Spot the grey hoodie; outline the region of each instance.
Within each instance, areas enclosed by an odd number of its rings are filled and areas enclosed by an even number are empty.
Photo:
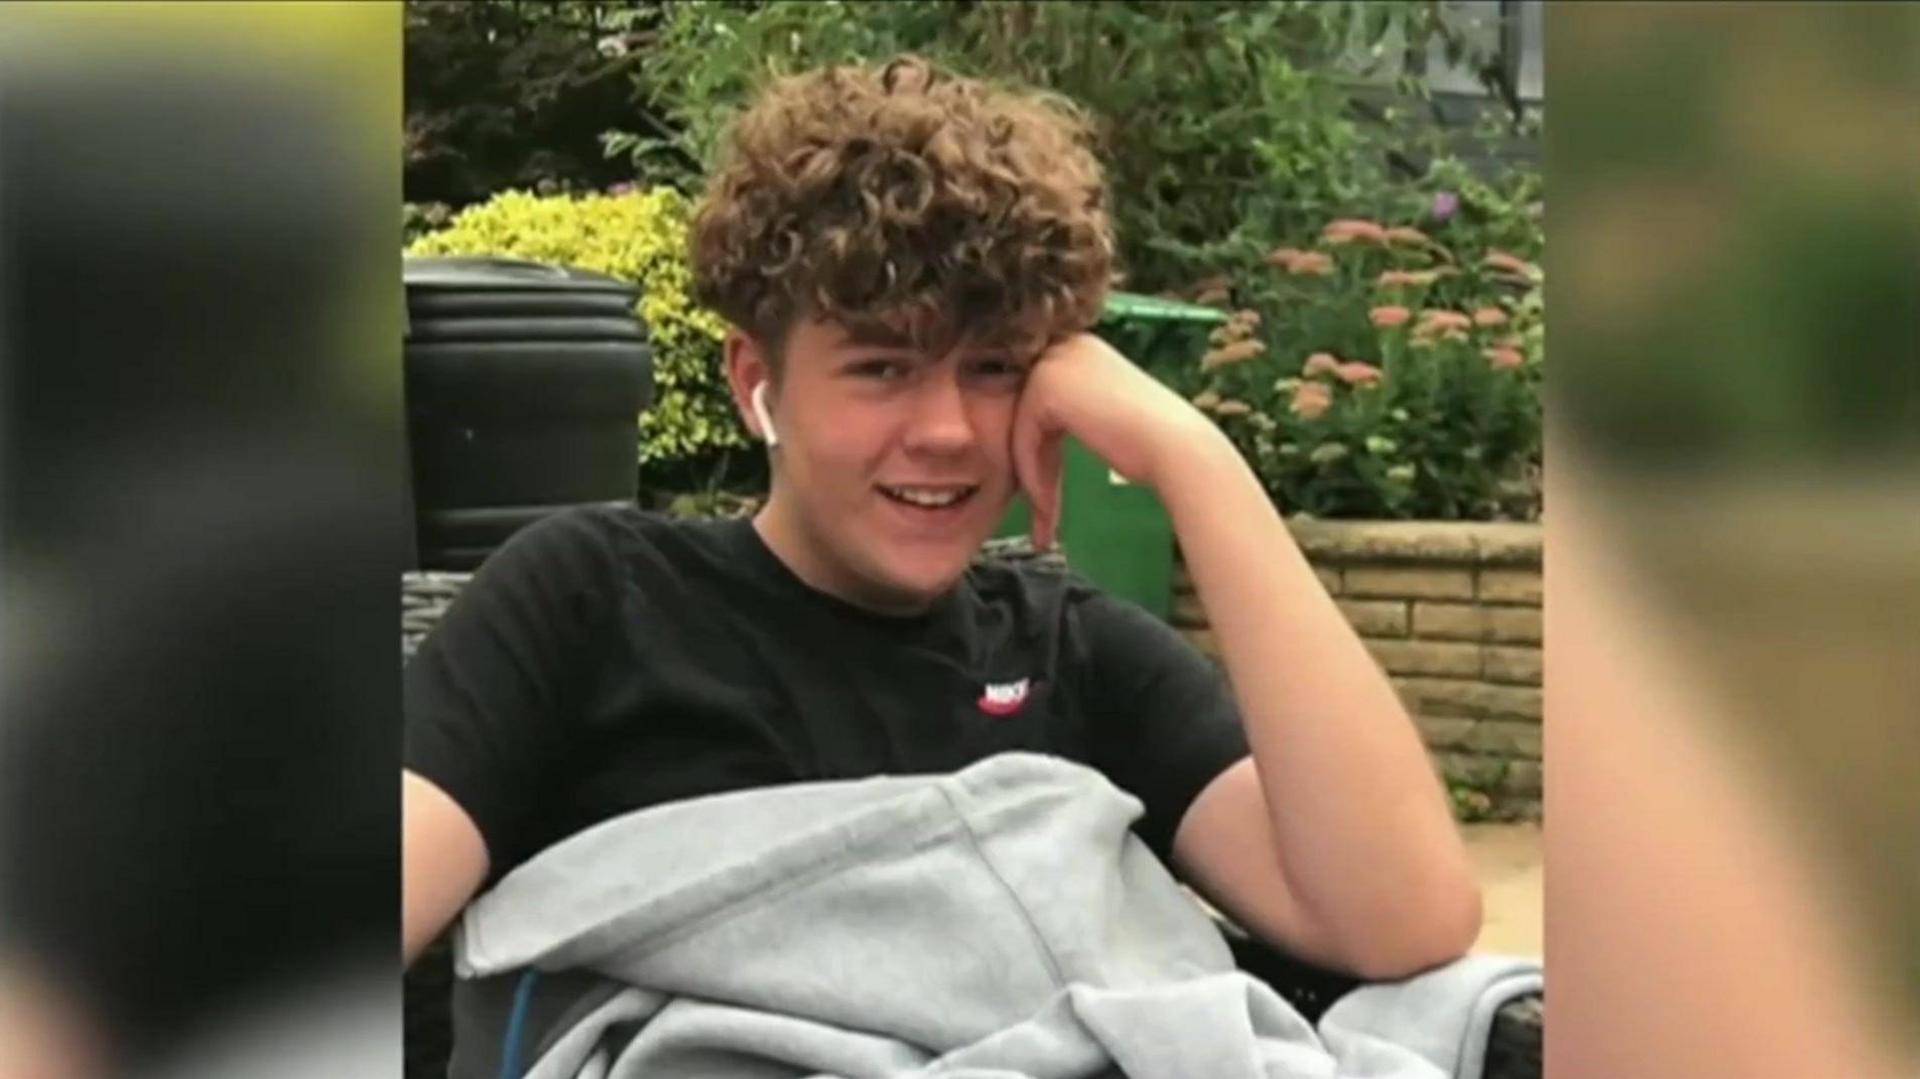
[[[1368,1012],[1317,1032],[1270,988],[1238,972],[1217,928],[1129,828],[1142,806],[1091,769],[1051,757],[1008,753],[947,776],[903,776],[770,787],[675,803],[616,818],[563,841],[517,869],[467,909],[457,943],[455,1078],[524,1074],[541,1078],[672,1076],[683,1078],[943,1076],[952,1079],[1060,1079],[1122,1075],[1138,1079],[1439,1078],[1455,1071],[1450,1039],[1425,1029],[1426,1057],[1365,1028]],[[1452,1028],[1487,1007],[1476,988],[1453,991]]]

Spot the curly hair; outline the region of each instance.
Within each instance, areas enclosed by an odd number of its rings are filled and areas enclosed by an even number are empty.
[[[937,356],[963,340],[985,346],[1033,349],[1095,323],[1113,280],[1114,245],[1102,172],[1091,148],[1091,126],[1074,106],[952,75],[917,57],[905,55],[877,67],[830,67],[778,80],[733,123],[689,233],[696,298],[779,354],[789,327],[801,317],[829,318],[854,330],[883,330]]]

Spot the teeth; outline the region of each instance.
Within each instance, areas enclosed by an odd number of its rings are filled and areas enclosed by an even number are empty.
[[[954,504],[967,494],[968,490],[915,488],[885,488],[888,494],[903,501],[929,508],[939,508]]]

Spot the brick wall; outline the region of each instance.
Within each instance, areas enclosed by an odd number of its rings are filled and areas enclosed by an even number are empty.
[[[1542,724],[1542,528],[1534,524],[1291,521],[1290,528],[1327,588],[1407,702],[1443,775],[1484,813],[1499,818],[1537,818],[1540,809]],[[1218,655],[1203,609],[1182,567],[1177,571],[1173,621],[1201,650]]]

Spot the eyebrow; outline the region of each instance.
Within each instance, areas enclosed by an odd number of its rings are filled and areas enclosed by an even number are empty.
[[[840,347],[883,349],[914,353],[917,359],[924,360],[928,358],[918,354],[917,347],[908,335],[882,326],[862,326],[850,327],[842,325]],[[1028,358],[1018,355],[1010,344],[981,343],[960,349],[961,358],[974,360],[989,359],[1023,362]]]
[[[907,335],[878,326],[842,327],[842,343],[849,346],[900,349],[908,349],[912,347],[911,339]]]

